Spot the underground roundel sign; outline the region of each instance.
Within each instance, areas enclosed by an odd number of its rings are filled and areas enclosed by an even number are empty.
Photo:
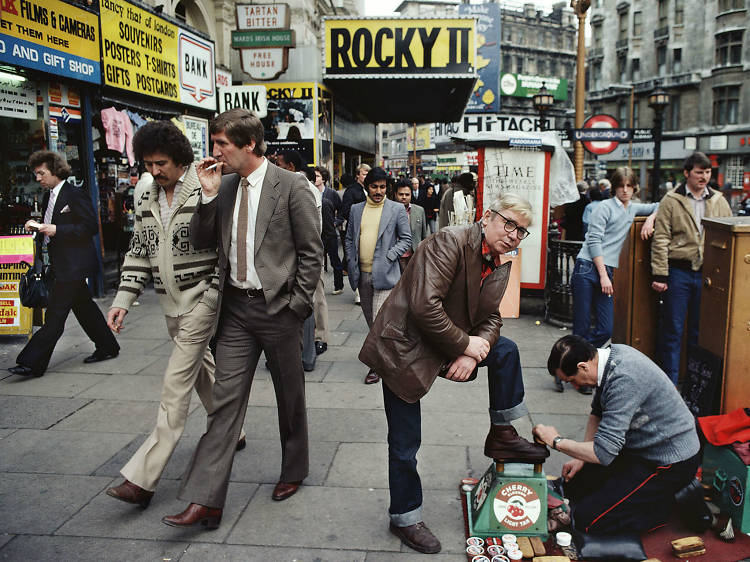
[[[606,128],[615,129],[619,128],[619,122],[612,116],[605,114],[598,114],[592,116],[585,121],[583,125],[584,129],[595,128],[593,129]],[[608,154],[614,151],[617,147],[619,143],[615,141],[587,141],[583,143],[584,147],[592,153],[598,155]]]
[[[531,487],[521,482],[510,482],[499,488],[494,500],[494,513],[498,522],[510,530],[521,531],[533,526],[539,518],[542,506],[538,495]]]

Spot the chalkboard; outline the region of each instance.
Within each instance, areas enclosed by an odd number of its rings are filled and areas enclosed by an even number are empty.
[[[722,381],[722,358],[717,356],[698,346],[690,346],[687,353],[687,365],[682,394],[687,406],[696,417],[718,414],[720,410],[721,387]]]

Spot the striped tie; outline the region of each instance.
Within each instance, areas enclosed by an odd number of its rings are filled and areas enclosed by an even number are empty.
[[[240,183],[241,194],[240,207],[238,215],[237,230],[237,268],[236,277],[239,282],[244,282],[247,278],[247,244],[248,222],[248,181],[244,176]]]
[[[51,224],[52,217],[56,200],[56,196],[54,191],[50,191],[50,195],[44,217],[44,224]],[[48,245],[50,238],[46,234],[44,237],[44,243]]]

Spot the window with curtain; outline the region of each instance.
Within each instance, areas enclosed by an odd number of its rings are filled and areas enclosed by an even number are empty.
[[[713,125],[721,125],[734,124],[738,123],[740,91],[740,85],[732,85],[730,86],[724,86],[713,88],[714,97],[713,102]]]
[[[715,64],[718,66],[729,66],[741,64],[742,58],[743,30],[736,30],[716,34]]]

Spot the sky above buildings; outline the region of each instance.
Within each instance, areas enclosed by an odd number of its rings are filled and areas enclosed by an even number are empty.
[[[370,16],[387,15],[392,14],[395,9],[403,0],[365,0],[365,15]],[[561,0],[532,0],[530,1],[545,12],[550,12],[553,4]],[[512,2],[515,4],[522,4],[522,2]]]

